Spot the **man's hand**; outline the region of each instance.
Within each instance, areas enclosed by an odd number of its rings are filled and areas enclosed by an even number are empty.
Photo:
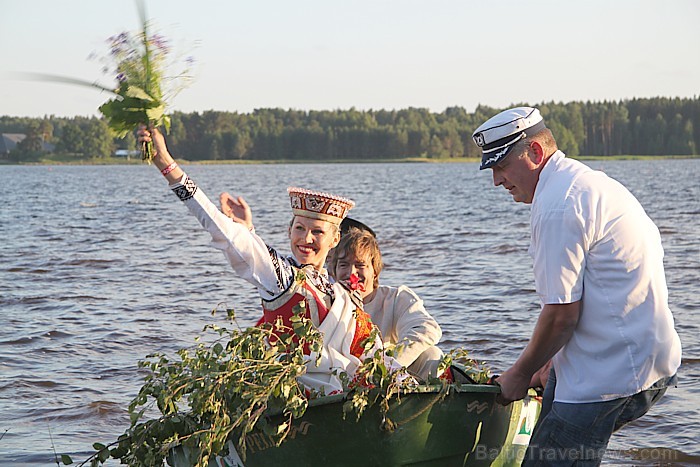
[[[222,213],[236,222],[245,225],[249,230],[253,229],[252,213],[248,204],[241,196],[235,198],[227,192],[223,192],[220,196],[220,208]]]
[[[494,380],[500,387],[502,392],[496,398],[497,402],[503,405],[508,405],[514,401],[523,399],[527,395],[530,385],[531,375],[526,375],[519,373],[512,367]]]
[[[545,388],[546,384],[548,380],[550,371],[552,366],[552,360],[549,360],[545,365],[532,376],[530,383],[530,388]]]

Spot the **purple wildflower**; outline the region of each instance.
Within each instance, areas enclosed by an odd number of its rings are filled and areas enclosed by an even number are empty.
[[[154,34],[149,40],[150,43],[162,52],[166,54],[169,52],[169,47],[168,40],[164,37],[158,34]]]

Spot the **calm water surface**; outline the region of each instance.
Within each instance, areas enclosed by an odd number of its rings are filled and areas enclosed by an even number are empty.
[[[236,309],[242,326],[252,324],[260,312],[255,288],[235,276],[220,253],[208,246],[208,236],[175,197],[154,168],[145,166],[0,166],[3,187],[0,198],[0,465],[55,465],[52,452],[72,454],[74,460],[85,459],[93,442],[113,441],[129,425],[125,408],[143,383],[136,361],[155,351],[172,354],[179,348],[191,346],[205,324],[221,320],[208,312],[221,301]],[[508,367],[526,344],[539,312],[527,247],[529,242],[529,206],[513,203],[506,190],[491,187],[490,172],[479,172],[477,164],[386,164],[187,166],[187,171],[212,198],[225,190],[244,195],[252,206],[257,231],[270,244],[287,252],[286,226],[290,217],[286,186],[295,185],[346,194],[358,202],[352,216],[376,228],[386,263],[381,282],[396,285],[404,282],[420,294],[443,329],[442,348],[466,347],[498,373]],[[605,463],[613,465],[656,465],[675,458],[674,465],[700,465],[700,318],[697,313],[700,276],[700,160],[591,162],[626,185],[638,197],[662,232],[671,304],[684,352],[679,388],[673,388],[649,414],[613,436]]]

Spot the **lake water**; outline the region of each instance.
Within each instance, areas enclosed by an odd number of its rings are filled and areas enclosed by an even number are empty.
[[[125,409],[143,382],[136,362],[152,352],[174,353],[179,348],[191,346],[205,324],[223,320],[208,313],[221,301],[236,309],[241,325],[251,325],[260,313],[254,288],[236,276],[218,251],[208,246],[208,236],[172,193],[154,167],[140,166],[0,166],[4,188],[0,193],[0,465],[54,465],[53,452],[71,454],[74,460],[84,460],[93,442],[112,442],[129,425]],[[490,171],[480,172],[474,163],[434,164],[398,164],[198,165],[185,168],[212,199],[223,190],[244,195],[252,207],[257,231],[270,244],[287,252],[286,227],[290,217],[286,187],[291,184],[350,196],[358,203],[351,216],[372,226],[378,234],[386,264],[381,283],[410,285],[443,327],[442,349],[465,347],[497,373],[509,367],[527,343],[539,311],[527,246],[529,242],[529,206],[513,203],[505,189],[492,187]],[[650,413],[612,437],[606,464],[657,465],[667,458],[677,465],[700,465],[700,325],[698,291],[700,280],[700,159],[690,160],[590,162],[625,184],[638,197],[660,229],[666,254],[665,261],[671,304],[684,349],[680,381]]]

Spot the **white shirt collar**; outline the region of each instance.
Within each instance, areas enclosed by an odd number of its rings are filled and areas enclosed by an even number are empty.
[[[536,186],[535,193],[533,197],[533,205],[537,198],[537,194],[541,191],[555,169],[555,165],[556,167],[562,159],[566,157],[562,151],[558,150],[545,162],[545,165],[541,172],[540,171],[538,182]]]

